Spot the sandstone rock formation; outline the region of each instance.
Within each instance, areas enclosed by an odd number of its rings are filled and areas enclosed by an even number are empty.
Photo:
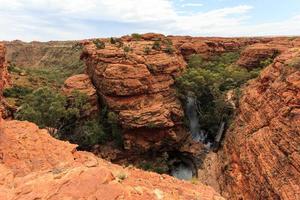
[[[3,104],[3,92],[4,88],[8,86],[10,81],[9,74],[8,74],[6,61],[5,59],[6,49],[4,45],[0,43],[0,119],[5,110],[5,108]]]
[[[12,121],[3,121],[0,126],[0,200],[19,200],[46,199],[51,200],[74,199],[91,199],[112,200],[116,199],[137,200],[141,199],[145,200],[160,199],[168,200],[181,199],[186,199],[221,200],[223,198],[211,188],[200,183],[194,184],[178,180],[166,175],[160,175],[131,168],[124,168],[107,162],[96,157],[90,153],[76,151],[76,145],[54,139],[44,130],[39,129],[36,125],[28,122]]]
[[[201,55],[204,59],[208,59],[214,56],[227,52],[239,51],[246,46],[251,45],[257,43],[266,43],[271,41],[271,39],[263,38],[215,38],[195,37],[170,36],[170,38],[173,42],[175,46],[179,50],[186,60],[188,60],[189,56],[193,54],[197,54]]]
[[[227,133],[224,143],[224,150],[218,153],[222,158],[223,166],[220,179],[221,189],[226,197],[233,199],[285,199],[290,200],[300,199],[300,114],[300,48],[295,48],[287,51],[275,59],[274,63],[265,69],[257,80],[252,81],[244,90],[240,103],[239,112],[231,128]]]
[[[64,93],[69,97],[67,98],[72,98],[73,96],[73,92],[76,91],[87,95],[88,99],[89,104],[90,102],[91,108],[86,111],[85,116],[87,116],[87,117],[96,115],[100,113],[100,111],[98,107],[98,100],[96,91],[88,75],[84,74],[79,74],[68,78],[64,83],[63,89],[62,89]]]
[[[175,49],[171,49],[175,52],[165,52],[167,48],[173,48],[167,45],[169,41],[165,36],[148,34],[140,41],[136,41],[129,37],[123,37],[122,42],[123,46],[112,44],[107,40],[103,40],[105,43],[105,49],[97,49],[93,42],[86,42],[85,50],[82,56],[86,61],[87,71],[97,89],[99,95],[112,111],[118,114],[120,124],[124,130],[125,147],[128,149],[138,148],[146,151],[150,149],[169,147],[182,141],[187,136],[187,132],[181,127],[181,120],[183,116],[183,111],[172,86],[174,83],[174,78],[185,68],[186,64],[179,52]],[[159,40],[161,46],[153,50],[154,40]]]

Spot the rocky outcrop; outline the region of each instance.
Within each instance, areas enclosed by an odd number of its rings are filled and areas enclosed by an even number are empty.
[[[221,38],[193,37],[171,36],[170,37],[177,49],[179,50],[186,60],[188,60],[189,56],[193,54],[199,54],[203,59],[208,59],[214,56],[222,54],[222,53],[238,51],[247,46],[257,43],[266,43],[272,40],[271,39],[265,38]]]
[[[96,91],[88,75],[84,74],[79,74],[68,78],[64,83],[63,89],[62,89],[65,95],[69,98],[73,98],[74,92],[79,92],[84,94],[88,97],[88,101],[91,107],[86,110],[85,112],[85,116],[89,117],[94,116],[100,113],[100,111],[98,105],[98,100]]]
[[[275,58],[282,53],[296,46],[299,46],[300,43],[298,38],[270,38],[270,41],[263,43],[257,43],[246,47],[241,53],[239,60],[237,61],[237,65],[244,67],[250,70],[254,68],[264,67],[267,65],[272,63],[274,58]]]
[[[112,44],[107,40],[103,40],[105,47],[104,49],[97,49],[96,45],[92,42],[86,42],[85,46],[85,50],[82,56],[86,61],[87,71],[94,84],[97,89],[99,95],[112,111],[118,114],[118,119],[123,129],[124,143],[126,149],[133,149],[137,148],[142,151],[146,151],[152,148],[153,150],[158,148],[171,147],[186,138],[187,134],[181,125],[183,113],[180,103],[176,97],[175,91],[172,87],[174,83],[174,77],[178,76],[185,67],[186,63],[178,51],[172,46],[170,46],[168,38],[158,35],[162,38],[150,34],[145,36],[139,42],[130,37],[123,37],[121,44]],[[159,45],[154,49],[154,40],[159,40]]]
[[[237,63],[239,65],[248,68],[246,69],[251,69],[260,67],[264,64],[261,62],[268,61],[268,59],[271,59],[271,61],[281,52],[279,49],[273,46],[267,45],[257,44],[246,48],[241,54],[241,56]]]
[[[276,59],[272,65],[263,70],[259,78],[251,82],[244,90],[240,103],[239,111],[235,120],[225,138],[223,151],[219,152],[223,164],[220,181],[222,191],[224,195],[233,199],[283,199],[290,200],[300,199],[300,137],[300,48],[295,48],[284,52]]]
[[[5,109],[3,97],[3,92],[4,88],[8,86],[10,82],[10,80],[7,68],[6,59],[5,60],[6,49],[4,45],[0,43],[0,119],[3,113],[4,115]]]
[[[167,175],[159,175],[154,173],[146,172],[133,168],[123,168],[100,159],[89,153],[76,151],[76,145],[54,139],[44,130],[39,129],[36,125],[28,122],[12,121],[3,121],[0,125],[0,199],[11,200],[18,200],[47,199],[51,200],[72,199],[93,199],[112,200],[117,199],[136,200],[141,199],[145,200],[160,199],[170,200],[177,199],[186,199],[221,200],[223,198],[211,188],[200,183],[194,184],[178,180]]]

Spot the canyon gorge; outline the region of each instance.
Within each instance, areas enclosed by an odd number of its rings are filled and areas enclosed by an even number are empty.
[[[300,200],[300,37],[221,38],[211,37],[167,36],[160,34],[148,33],[142,35],[134,34],[116,38],[103,38],[64,42],[34,42],[28,43],[17,41],[0,43],[0,199],[8,200],[17,199],[148,199],[203,199],[212,200],[231,199],[235,200],[270,199]],[[21,95],[12,95],[12,91],[24,91],[29,95],[45,85],[54,91],[58,91],[66,96],[67,108],[77,97],[74,90],[84,94],[90,106],[81,112],[76,123],[80,125],[93,120],[101,124],[101,130],[110,134],[100,136],[106,139],[82,136],[77,126],[67,134],[59,134],[60,127],[55,129],[53,134],[49,134],[47,125],[39,128],[36,124],[18,119],[25,106],[21,104],[28,98]],[[90,144],[73,144],[84,140]],[[205,95],[196,94],[198,87]],[[215,87],[222,88],[215,94]],[[217,110],[218,105],[223,109]],[[229,77],[223,79],[224,74]]]

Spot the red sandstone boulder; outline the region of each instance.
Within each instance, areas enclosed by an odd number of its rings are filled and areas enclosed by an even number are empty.
[[[46,130],[42,130],[32,123],[15,121],[3,121],[0,125],[0,200],[20,200],[47,199],[51,200],[74,199],[91,199],[112,200],[116,199],[139,200],[166,199],[164,200],[185,199],[221,200],[224,199],[211,188],[200,183],[194,184],[187,182],[181,181],[167,175],[160,175],[132,168],[123,168],[98,158],[90,153],[76,151],[76,145],[54,139],[48,134]]]
[[[68,78],[65,82],[62,91],[63,89],[64,94],[65,94],[70,98],[72,98],[72,93],[75,91],[77,91],[87,95],[88,99],[89,104],[90,102],[91,107],[90,109],[86,111],[85,115],[88,116],[96,115],[99,114],[100,111],[98,107],[98,100],[96,91],[88,75],[84,74],[79,74]]]

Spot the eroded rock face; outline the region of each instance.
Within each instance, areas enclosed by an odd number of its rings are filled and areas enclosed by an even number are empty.
[[[166,42],[169,42],[165,36],[149,34],[143,36],[142,41],[135,41],[130,37],[122,37],[123,46],[121,47],[116,44],[110,44],[108,40],[104,40],[106,47],[98,50],[92,42],[86,42],[85,51],[82,56],[86,59],[87,71],[97,89],[99,95],[112,111],[118,114],[119,121],[124,131],[125,148],[130,149],[138,148],[146,151],[152,148],[161,148],[165,144],[170,147],[174,144],[186,138],[187,132],[182,130],[181,121],[183,114],[183,110],[180,103],[176,97],[175,91],[172,87],[174,83],[174,77],[178,76],[186,66],[184,59],[177,50],[173,47],[174,53],[167,53],[163,51],[167,48]],[[160,37],[161,49],[153,49],[154,40]]]
[[[223,198],[211,188],[200,183],[194,184],[177,180],[167,175],[160,175],[131,168],[123,168],[98,158],[90,153],[76,151],[76,145],[54,139],[44,130],[39,129],[36,125],[28,122],[12,121],[3,121],[0,126],[0,199],[11,200],[18,200],[47,199],[51,200],[72,199],[100,199],[105,200],[124,199],[133,200],[144,199],[142,200],[163,199],[169,200],[178,199],[188,199],[221,200]]]
[[[241,53],[239,60],[237,61],[237,65],[250,69],[261,67],[265,64],[268,64],[263,62],[272,62],[274,58],[275,58],[282,53],[296,46],[299,46],[300,44],[299,38],[270,38],[270,41],[262,43],[256,43],[252,45],[246,47]]]
[[[3,113],[4,115],[5,109],[5,108],[3,104],[4,103],[3,96],[2,97],[4,88],[8,86],[10,81],[10,80],[7,68],[6,59],[5,60],[6,49],[4,45],[0,43],[0,119]]]
[[[285,199],[289,200],[300,199],[300,114],[300,48],[295,48],[287,51],[274,60],[276,61],[264,70],[258,79],[253,81],[244,89],[243,96],[240,101],[240,105],[239,112],[231,128],[227,134],[224,143],[224,150],[218,153],[222,158],[223,167],[220,181],[222,190],[224,195],[233,199]]]
[[[223,53],[229,52],[238,51],[247,46],[257,43],[266,43],[272,40],[271,39],[263,38],[214,38],[198,37],[194,37],[170,36],[174,44],[179,50],[187,61],[190,55],[195,54],[201,55],[204,59],[208,59],[214,56],[219,55]]]
[[[67,98],[73,98],[73,92],[77,91],[81,93],[86,94],[88,98],[88,102],[90,103],[91,107],[91,108],[86,111],[85,116],[89,117],[94,116],[100,113],[100,111],[98,105],[98,100],[96,90],[93,85],[88,75],[84,74],[79,74],[68,78],[64,83],[63,89],[62,89],[64,93],[69,97]]]

